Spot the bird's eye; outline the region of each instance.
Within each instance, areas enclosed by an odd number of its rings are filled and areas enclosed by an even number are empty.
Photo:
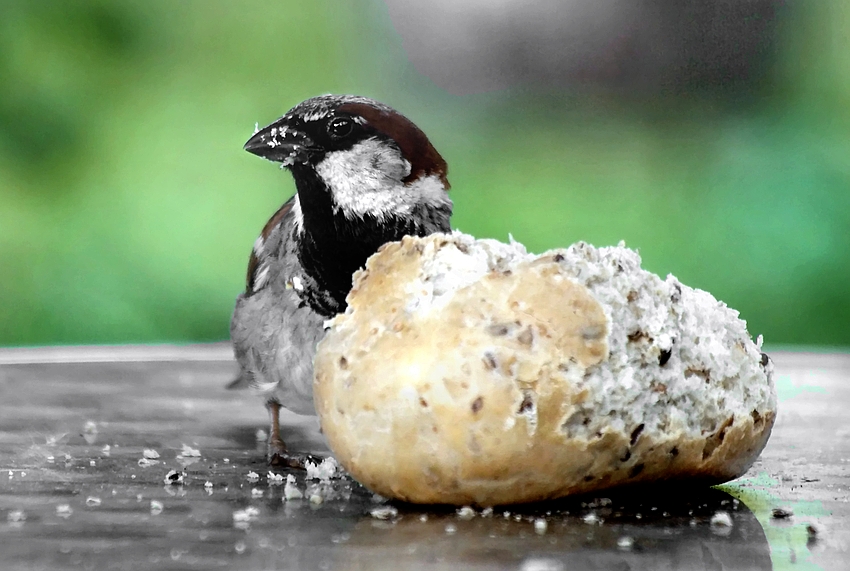
[[[350,134],[353,129],[353,125],[351,119],[344,117],[338,117],[331,120],[328,124],[327,129],[330,136],[336,139],[342,138]]]

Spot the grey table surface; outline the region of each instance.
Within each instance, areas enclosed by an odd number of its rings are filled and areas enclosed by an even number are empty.
[[[396,505],[397,514],[380,520],[383,501],[349,479],[309,480],[305,473],[268,469],[257,432],[266,428],[265,409],[252,394],[224,390],[236,370],[227,346],[0,349],[0,569],[516,569],[538,571],[585,569],[850,569],[850,354],[774,352],[780,409],[773,434],[760,459],[743,478],[716,488],[630,492],[473,514],[459,514],[453,509]],[[313,417],[285,416],[284,436],[293,448],[327,454]],[[277,476],[294,475],[303,499],[286,499],[283,486]],[[167,476],[173,469],[183,481],[174,484]],[[785,509],[790,517],[775,518],[775,509]]]

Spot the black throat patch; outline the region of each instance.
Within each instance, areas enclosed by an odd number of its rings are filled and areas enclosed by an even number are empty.
[[[416,212],[410,217],[395,216],[382,219],[367,215],[362,218],[348,219],[339,209],[335,212],[330,190],[311,167],[304,165],[293,165],[292,170],[296,182],[303,219],[303,228],[298,247],[299,260],[310,280],[315,282],[315,287],[308,283],[301,295],[313,309],[324,316],[330,317],[345,310],[347,306],[345,299],[352,286],[352,278],[355,271],[363,267],[368,257],[375,253],[379,247],[388,242],[399,240],[406,235],[423,236],[434,232],[449,231],[450,206],[434,212]]]

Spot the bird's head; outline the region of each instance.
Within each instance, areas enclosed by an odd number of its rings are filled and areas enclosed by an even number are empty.
[[[279,119],[256,132],[245,145],[245,150],[286,167],[293,173],[302,209],[305,202],[330,200],[332,210],[348,219],[369,217],[380,220],[398,217],[407,218],[424,206],[451,210],[451,203],[446,192],[449,188],[446,163],[423,132],[410,120],[386,105],[365,97],[346,95],[324,95],[309,99],[297,105]]]

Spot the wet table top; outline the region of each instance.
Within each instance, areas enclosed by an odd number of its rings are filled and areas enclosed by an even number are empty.
[[[264,459],[263,431],[267,425],[263,404],[249,393],[224,390],[236,370],[227,345],[183,347],[0,349],[0,569],[515,569],[537,571],[588,569],[850,569],[850,354],[774,352],[780,408],[773,435],[762,456],[745,477],[717,488],[601,495],[542,505],[482,512],[388,504],[347,478],[322,479],[300,472],[268,468]],[[327,454],[314,418],[291,415],[282,419],[284,439],[295,449]]]

